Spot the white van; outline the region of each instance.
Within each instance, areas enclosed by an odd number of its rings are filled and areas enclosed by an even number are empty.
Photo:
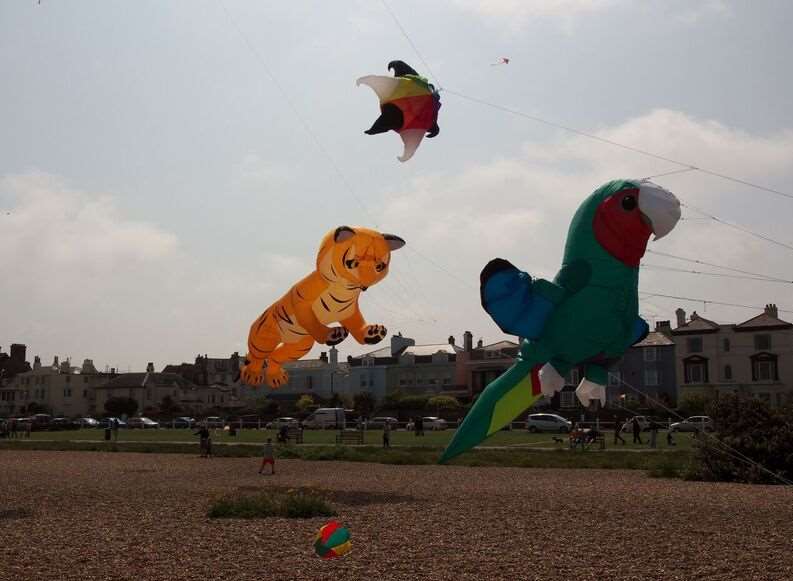
[[[346,425],[345,412],[344,408],[319,408],[303,421],[302,423],[305,428],[330,429],[344,429]]]

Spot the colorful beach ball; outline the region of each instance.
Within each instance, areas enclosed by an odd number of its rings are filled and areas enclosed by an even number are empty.
[[[330,521],[319,529],[314,545],[317,555],[324,559],[330,559],[338,557],[348,553],[351,549],[350,533],[348,529],[342,526],[336,521]]]

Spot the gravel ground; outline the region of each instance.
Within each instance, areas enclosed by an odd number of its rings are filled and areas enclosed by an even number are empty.
[[[277,476],[257,476],[257,459],[204,459],[183,455],[0,451],[0,580],[181,579],[221,580],[272,579],[395,579],[692,580],[793,580],[793,490],[781,487],[714,484],[651,479],[636,471],[562,470],[387,465],[333,462],[279,461]],[[266,486],[317,487],[338,492],[335,503],[341,521],[352,530],[353,552],[338,561],[322,561],[313,554],[313,535],[327,519],[208,520],[205,513],[212,499],[232,491],[253,491]]]

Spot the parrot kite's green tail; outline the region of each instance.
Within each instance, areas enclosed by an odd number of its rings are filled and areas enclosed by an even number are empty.
[[[444,463],[475,446],[510,423],[522,412],[531,406],[541,397],[540,384],[538,375],[541,365],[525,361],[519,361],[502,375],[486,387],[460,425],[440,458],[439,463]]]

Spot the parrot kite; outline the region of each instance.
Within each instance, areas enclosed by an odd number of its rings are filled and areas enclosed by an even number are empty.
[[[651,233],[659,240],[673,229],[680,217],[680,203],[672,193],[646,180],[615,180],[600,187],[580,205],[570,224],[561,269],[552,282],[534,278],[499,257],[486,264],[480,276],[480,294],[483,307],[504,332],[523,338],[517,362],[482,392],[442,455],[440,462],[445,462],[471,448],[502,428],[544,395],[550,397],[564,386],[564,377],[574,366],[583,365],[586,372],[575,393],[584,405],[596,399],[604,403],[608,368],[621,358],[629,347],[646,337],[650,327],[638,314],[638,279],[640,261]]]
[[[394,71],[394,77],[371,75],[359,78],[355,83],[359,86],[363,84],[369,86],[379,97],[381,114],[371,127],[364,132],[369,135],[384,133],[390,130],[397,132],[402,139],[404,146],[403,154],[397,158],[402,162],[409,160],[417,149],[425,135],[429,138],[437,136],[440,131],[437,122],[438,113],[441,106],[440,97],[434,86],[403,61],[396,60],[388,63],[388,69]]]

